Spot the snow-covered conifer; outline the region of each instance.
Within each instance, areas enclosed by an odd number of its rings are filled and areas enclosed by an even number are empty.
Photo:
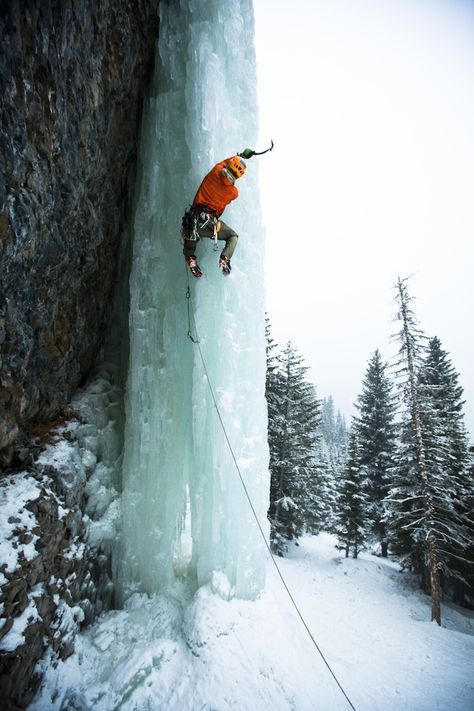
[[[352,428],[349,440],[347,465],[340,480],[339,486],[335,529],[339,544],[345,551],[347,558],[352,550],[353,557],[357,558],[358,554],[365,544],[368,524],[367,513],[367,496],[363,470],[361,464],[361,450],[356,429]]]
[[[268,439],[270,454],[270,470],[273,471],[278,450],[278,443],[281,437],[283,420],[282,422],[281,402],[283,386],[283,379],[280,371],[281,359],[278,353],[278,346],[273,339],[271,333],[271,325],[267,316],[265,325],[266,345],[266,381],[265,394],[267,403],[268,415]]]
[[[348,434],[345,420],[338,409],[335,415],[335,409],[333,397],[323,398],[321,405],[321,421],[320,430],[321,436],[318,448],[318,460],[322,473],[322,480],[323,484],[322,493],[323,512],[322,519],[322,526],[326,531],[334,532],[337,501],[337,488],[339,480],[346,465],[347,455]]]
[[[388,545],[385,518],[386,513],[384,500],[388,491],[396,446],[395,401],[392,391],[392,384],[387,374],[387,365],[382,362],[380,353],[377,349],[369,362],[362,386],[362,393],[358,396],[357,407],[360,415],[354,420],[354,426],[357,432],[360,449],[360,462],[364,472],[367,485],[369,527],[381,546],[381,554],[387,557]]]
[[[341,457],[345,457],[347,453],[348,437],[348,433],[346,424],[344,416],[341,414],[340,410],[337,410],[336,418],[335,422],[334,445],[336,450],[336,454]]]
[[[468,441],[463,417],[463,390],[458,381],[458,376],[438,338],[434,337],[429,341],[427,354],[418,376],[420,390],[423,396],[424,407],[421,412],[425,443],[426,461],[432,483],[436,531],[440,553],[440,566],[445,587],[449,579],[455,579],[457,588],[466,584],[465,574],[469,575],[469,567],[473,562],[469,552],[473,531],[472,496],[474,492],[474,485],[468,471],[469,463]]]
[[[405,280],[398,279],[397,285],[398,319],[401,325],[397,337],[400,345],[397,372],[403,407],[400,443],[397,451],[393,482],[387,500],[390,510],[390,523],[393,550],[401,557],[402,562],[420,573],[426,572],[426,585],[431,598],[432,618],[440,624],[441,616],[440,599],[441,595],[440,578],[440,540],[436,523],[436,508],[437,482],[427,459],[427,438],[423,426],[427,419],[429,405],[420,386],[418,376],[425,351],[425,338],[418,326]]]
[[[273,550],[282,556],[286,550],[288,541],[298,540],[306,526],[315,533],[321,514],[320,492],[321,486],[321,476],[316,457],[317,431],[320,420],[319,405],[313,385],[306,380],[307,367],[303,365],[303,359],[289,342],[279,360],[279,368],[275,369],[268,389],[268,396],[271,403],[269,432],[271,483],[269,517],[271,524],[271,539]]]

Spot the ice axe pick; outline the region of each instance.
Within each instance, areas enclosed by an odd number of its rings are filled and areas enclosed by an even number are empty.
[[[262,155],[272,150],[274,146],[274,143],[272,139],[270,147],[265,150],[260,152],[254,151],[255,150],[249,148],[245,148],[242,152],[237,154],[238,156],[243,158],[245,159],[249,159],[254,156],[258,155]]]

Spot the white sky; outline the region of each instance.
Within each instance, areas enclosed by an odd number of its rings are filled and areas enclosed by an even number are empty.
[[[473,311],[474,247],[474,1],[443,0],[254,0],[260,120],[260,150],[273,138],[275,151],[258,159],[266,243],[266,273],[267,305],[275,340],[282,346],[290,339],[305,358],[321,398],[332,393],[336,405],[349,420],[370,357],[377,347],[387,361],[395,351],[389,337],[396,331],[393,287],[398,277],[411,277],[409,288],[420,325],[427,335],[439,337],[460,377],[466,400],[466,425],[474,436]]]

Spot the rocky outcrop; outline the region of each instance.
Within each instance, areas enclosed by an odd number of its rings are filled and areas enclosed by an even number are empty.
[[[110,607],[113,593],[111,569],[111,542],[116,540],[119,517],[118,494],[114,487],[120,456],[120,444],[117,402],[118,390],[111,382],[111,373],[103,372],[92,379],[85,390],[76,394],[72,411],[76,419],[57,424],[53,429],[37,428],[34,439],[38,454],[27,470],[2,477],[0,483],[0,706],[7,711],[27,708],[39,688],[44,665],[54,664],[72,653],[77,630],[93,621],[97,614]]]
[[[0,9],[1,34],[0,73],[1,118],[0,151],[3,161],[0,184],[0,466],[24,459],[26,450],[20,438],[32,422],[54,419],[88,373],[99,346],[112,290],[129,190],[129,176],[135,160],[141,102],[149,78],[157,29],[157,0],[20,0],[11,0]]]
[[[22,544],[35,542],[36,554],[32,557],[24,554],[19,556],[18,565],[11,573],[5,572],[6,581],[0,588],[1,621],[0,638],[0,696],[5,708],[25,708],[36,692],[40,677],[35,668],[48,646],[63,659],[72,651],[75,626],[85,617],[82,609],[77,605],[90,578],[88,567],[91,563],[84,554],[84,546],[79,544],[81,521],[76,512],[64,509],[45,478],[37,476],[41,484],[37,489],[37,498],[26,502],[25,507],[35,524],[31,529],[22,525],[22,518],[14,515],[9,517],[14,529],[8,543],[22,551]],[[8,485],[13,487],[28,475],[24,474],[2,482],[2,486]]]
[[[35,694],[41,678],[41,665],[72,653],[75,632],[112,603],[111,546],[117,535],[118,497],[116,482],[121,446],[122,395],[117,374],[126,353],[126,335],[108,339],[101,363],[109,356],[113,341],[113,364],[91,379],[82,394],[76,389],[86,381],[103,343],[105,324],[118,317],[111,304],[118,266],[126,273],[128,221],[142,102],[149,82],[158,27],[157,0],[11,0],[1,5],[0,102],[0,267],[0,483],[0,694],[2,709],[25,709]],[[51,420],[64,421],[73,395],[76,423],[51,429]]]
[[[56,494],[54,481],[50,475],[59,476],[52,466],[38,468],[32,474],[24,473],[7,477],[1,482],[2,494],[7,491],[9,496],[2,496],[2,504],[8,508],[11,531],[3,543],[19,554],[13,570],[3,562],[0,586],[0,696],[5,708],[24,708],[32,700],[41,678],[35,669],[47,648],[61,658],[65,658],[73,651],[74,633],[80,622],[85,619],[85,612],[92,609],[96,591],[91,573],[98,560],[84,543],[84,524],[78,503],[66,508],[64,499]],[[14,498],[21,497],[26,488],[30,493],[16,511]],[[83,495],[84,486],[77,480],[74,495],[79,498]]]

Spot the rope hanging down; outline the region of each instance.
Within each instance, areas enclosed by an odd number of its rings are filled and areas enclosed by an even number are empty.
[[[187,336],[192,342],[196,344],[200,342],[192,336],[191,328],[190,305],[191,299],[191,295],[189,283],[189,275],[188,277],[188,284],[186,292],[187,305],[188,325],[188,329]]]
[[[332,669],[315,639],[298,606],[286,582],[279,566],[274,557],[264,531],[261,525],[256,511],[244,480],[223,421],[208,372],[198,336],[195,326],[195,336],[193,337],[191,329],[191,296],[189,284],[189,274],[188,277],[188,285],[186,293],[186,297],[188,305],[188,331],[187,336],[197,346],[203,368],[209,388],[213,403],[236,469],[251,510],[267,550],[283,586],[297,614],[313,644],[340,690],[353,711],[357,711]]]

